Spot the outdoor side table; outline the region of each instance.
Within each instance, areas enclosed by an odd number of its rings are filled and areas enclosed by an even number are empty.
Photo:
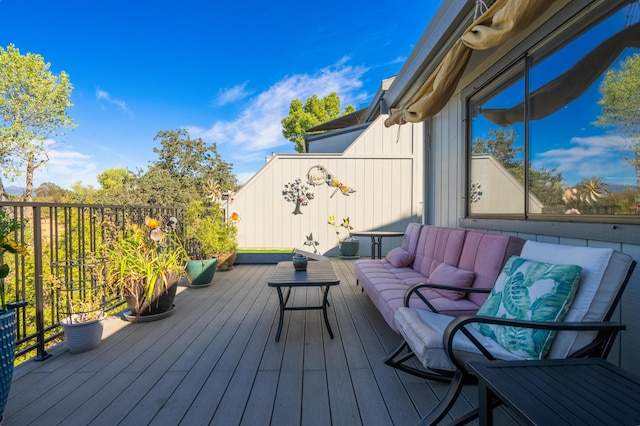
[[[351,232],[351,236],[356,236],[371,237],[371,254],[372,260],[376,258],[381,259],[381,246],[383,237],[400,237],[404,236],[404,232],[388,231],[363,231],[359,232]]]
[[[492,401],[494,397],[519,414],[529,423],[535,425],[640,425],[640,378],[604,360],[597,358],[577,358],[534,361],[507,361],[469,362],[468,366],[478,377],[480,425],[492,424]]]
[[[275,341],[279,341],[282,329],[284,317],[284,312],[288,310],[311,310],[320,309],[323,311],[324,321],[328,331],[330,338],[334,338],[327,316],[328,294],[331,286],[338,285],[340,282],[336,275],[331,262],[329,261],[309,261],[307,267],[307,271],[295,271],[292,261],[282,261],[277,264],[275,269],[268,281],[268,286],[276,288],[279,300],[279,322]],[[324,287],[322,301],[322,305],[316,306],[287,306],[292,287]],[[283,295],[283,288],[287,288],[286,295]]]

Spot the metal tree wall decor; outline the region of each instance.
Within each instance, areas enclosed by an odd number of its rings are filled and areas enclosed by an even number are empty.
[[[284,189],[282,192],[285,201],[295,203],[296,205],[292,214],[303,214],[299,207],[308,205],[308,202],[314,198],[314,193],[309,190],[309,186],[302,183],[301,179],[297,177],[293,182],[289,182],[284,185]]]

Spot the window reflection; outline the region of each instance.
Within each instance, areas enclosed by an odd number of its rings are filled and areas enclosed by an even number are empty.
[[[640,203],[640,7],[626,6],[577,36],[575,30],[559,36],[571,41],[559,46],[551,42],[532,51],[527,58],[531,65],[526,77],[530,93],[525,94],[524,83],[504,85],[499,80],[470,99],[472,150],[470,187],[484,187],[483,198],[490,192],[482,180],[495,184],[495,174],[500,172],[480,163],[480,141],[486,145],[498,136],[502,138],[499,154],[489,152],[520,185],[524,185],[524,149],[526,145],[528,163],[527,192],[522,187],[519,204],[526,207],[527,214],[582,215],[634,215],[639,213]],[[470,214],[494,214],[519,213],[510,197],[515,193],[505,181],[501,197],[493,198],[490,206],[481,207],[479,201],[470,203]],[[519,99],[509,92],[515,89],[521,90]],[[528,116],[527,136],[522,130]]]

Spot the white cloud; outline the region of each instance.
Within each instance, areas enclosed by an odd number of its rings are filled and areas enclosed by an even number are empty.
[[[133,114],[129,108],[126,102],[122,100],[112,98],[109,93],[98,88],[96,91],[96,99],[99,103],[106,102],[117,106],[121,111],[131,115]]]
[[[234,120],[214,122],[209,128],[194,126],[185,126],[191,137],[200,138],[208,142],[217,142],[218,151],[225,160],[234,164],[234,170],[237,174],[246,173],[250,176],[257,170],[255,164],[264,162],[265,157],[278,148],[287,147],[286,152],[293,152],[293,144],[282,136],[281,119],[288,115],[290,102],[297,98],[303,101],[315,94],[321,98],[335,91],[341,98],[342,108],[348,104],[357,104],[369,100],[370,94],[357,91],[362,87],[362,77],[368,69],[364,67],[347,65],[348,58],[343,58],[338,63],[320,70],[314,75],[300,74],[286,77],[263,92],[250,99],[246,107]],[[245,84],[237,86],[236,93],[245,92]],[[242,169],[249,163],[254,163],[253,170]]]
[[[223,106],[227,104],[232,103],[245,98],[250,94],[246,89],[248,82],[243,83],[235,86],[224,90],[221,90],[214,102],[215,106]]]
[[[555,168],[562,173],[566,181],[573,185],[583,178],[597,176],[606,179],[619,179],[623,176],[634,176],[634,170],[624,159],[629,153],[630,140],[619,136],[598,135],[589,137],[575,137],[570,140],[571,147],[553,149],[536,154],[532,164],[537,168],[543,166],[548,169]]]
[[[35,171],[34,176],[34,185],[37,186],[45,182],[52,182],[61,187],[69,189],[73,183],[80,181],[85,185],[90,185],[97,186],[96,175],[98,167],[94,160],[93,156],[70,150],[51,149],[47,151],[49,160]]]

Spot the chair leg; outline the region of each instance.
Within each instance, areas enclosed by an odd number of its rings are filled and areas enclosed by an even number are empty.
[[[457,370],[452,379],[446,395],[442,398],[437,406],[426,416],[418,423],[421,426],[434,425],[440,422],[447,414],[457,399],[461,391],[465,381],[465,376],[461,371]],[[466,422],[471,421],[474,417],[466,419]]]

